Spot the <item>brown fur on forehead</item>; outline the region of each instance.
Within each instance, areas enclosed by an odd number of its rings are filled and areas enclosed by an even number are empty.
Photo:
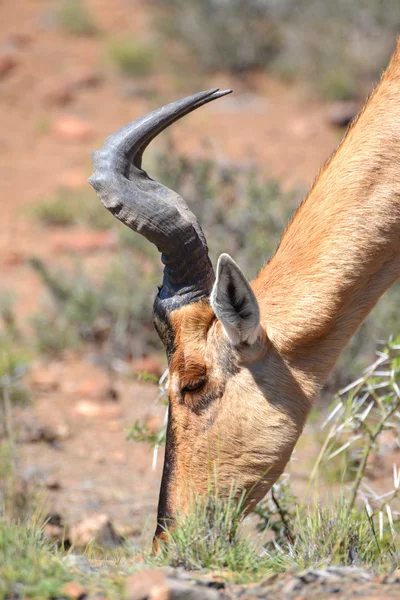
[[[204,357],[207,333],[211,324],[215,318],[215,314],[207,300],[200,300],[199,302],[185,306],[180,309],[173,312],[170,316],[170,321],[174,331],[175,349],[171,362],[170,369],[171,374],[175,372],[189,381],[192,381],[205,375],[205,361]]]

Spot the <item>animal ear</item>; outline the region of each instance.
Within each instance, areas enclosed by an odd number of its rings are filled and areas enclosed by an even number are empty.
[[[211,294],[210,300],[212,308],[223,327],[224,332],[231,344],[236,346],[242,343],[252,344],[256,342],[261,331],[259,305],[247,279],[238,266],[228,254],[222,254],[218,260],[216,278]]]

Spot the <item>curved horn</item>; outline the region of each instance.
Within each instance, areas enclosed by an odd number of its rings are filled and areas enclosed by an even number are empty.
[[[207,244],[198,220],[181,197],[173,191],[151,179],[141,167],[143,152],[151,141],[168,126],[204,104],[228,94],[232,90],[220,91],[212,89],[167,105],[135,120],[107,138],[102,149],[93,153],[93,176],[88,180],[97,192],[104,206],[122,222],[154,243],[162,255],[162,261],[165,266],[162,286],[157,297],[161,301],[167,311],[209,295],[214,279],[214,272],[208,256]]]

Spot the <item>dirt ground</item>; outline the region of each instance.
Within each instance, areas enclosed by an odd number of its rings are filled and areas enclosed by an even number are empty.
[[[162,102],[199,90],[187,86],[183,94],[165,73],[155,73],[145,85],[158,92],[157,102],[138,93],[128,96],[124,91],[128,83],[117,76],[105,59],[103,37],[72,37],[53,27],[48,12],[52,5],[46,0],[7,0],[0,3],[0,193],[2,200],[2,215],[0,221],[0,291],[13,290],[17,293],[17,314],[22,321],[40,309],[43,293],[41,283],[26,261],[32,256],[44,257],[50,265],[61,265],[72,250],[94,265],[108,260],[114,251],[107,234],[80,228],[61,230],[41,227],[32,217],[32,207],[62,186],[73,189],[84,187],[91,168],[90,153],[100,147],[106,135]],[[162,421],[165,407],[154,404],[159,390],[154,384],[114,377],[112,381],[104,370],[92,364],[88,355],[67,352],[63,360],[34,361],[27,381],[32,397],[31,408],[16,411],[15,420],[22,433],[21,470],[26,478],[44,483],[52,510],[60,514],[67,523],[72,524],[91,514],[106,513],[121,528],[129,528],[133,536],[149,535],[154,527],[163,453],[152,471],[152,453],[145,446],[126,441],[126,432],[136,419],[147,419],[154,427]],[[312,100],[303,90],[287,87],[270,79],[268,74],[254,76],[246,82],[233,80],[223,74],[202,79],[203,87],[233,87],[235,94],[193,114],[174,127],[172,133],[180,149],[196,155],[208,140],[217,154],[231,160],[256,160],[269,174],[280,177],[284,186],[309,185],[339,140],[339,132],[329,125],[327,116],[330,106]],[[106,35],[126,32],[141,39],[146,36],[149,14],[146,1],[125,1],[89,0],[88,5]],[[299,490],[307,473],[301,457],[315,454],[314,443],[301,442],[296,472]]]

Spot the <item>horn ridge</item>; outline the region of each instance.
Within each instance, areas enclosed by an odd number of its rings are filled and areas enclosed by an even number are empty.
[[[198,221],[185,202],[178,194],[149,177],[141,167],[143,153],[154,138],[176,121],[205,104],[229,94],[231,90],[221,90],[214,88],[166,105],[147,114],[126,125],[107,138],[102,149],[93,153],[93,176],[88,180],[97,192],[104,206],[126,225],[155,244],[160,252],[164,268],[163,282],[156,300],[155,309],[162,303],[167,311],[209,295],[214,281],[214,273],[208,254],[208,250],[204,234]]]

